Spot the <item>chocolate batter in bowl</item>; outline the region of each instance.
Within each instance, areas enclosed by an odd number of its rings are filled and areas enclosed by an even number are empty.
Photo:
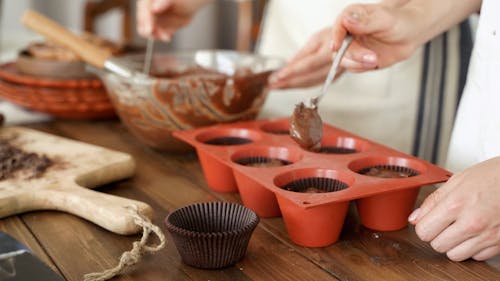
[[[269,75],[283,65],[282,60],[232,51],[212,50],[200,50],[202,51],[183,52],[155,55],[152,64],[152,77],[140,76],[128,79],[106,71],[92,69],[104,82],[119,116],[128,129],[140,140],[149,146],[163,151],[180,152],[191,150],[189,146],[179,141],[172,136],[173,131],[224,123],[254,119],[260,111],[268,92],[267,82]],[[143,55],[131,55],[122,58],[130,68],[140,70],[143,63]]]

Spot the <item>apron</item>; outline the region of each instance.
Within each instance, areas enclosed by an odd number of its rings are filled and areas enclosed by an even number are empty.
[[[471,60],[466,87],[458,110],[457,117],[451,139],[447,163],[447,168],[452,171],[457,172],[477,163],[500,155],[500,16],[500,0],[483,0],[474,49]]]

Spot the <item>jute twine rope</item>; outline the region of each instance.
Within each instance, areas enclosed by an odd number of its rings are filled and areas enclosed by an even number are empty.
[[[85,274],[84,281],[101,281],[108,280],[124,272],[129,267],[139,262],[143,254],[155,252],[161,249],[165,246],[165,237],[159,227],[155,225],[146,217],[140,214],[136,205],[132,205],[127,207],[133,217],[136,224],[142,227],[143,233],[140,241],[133,242],[133,248],[129,251],[123,253],[120,258],[118,265],[113,268],[100,272]],[[157,246],[150,246],[146,245],[151,231],[159,238],[160,242]]]

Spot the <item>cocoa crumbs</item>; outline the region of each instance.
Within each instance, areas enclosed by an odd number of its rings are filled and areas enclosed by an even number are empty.
[[[33,178],[40,177],[54,162],[46,156],[33,153],[26,152],[18,148],[11,145],[7,142],[3,140],[0,140],[0,180],[11,178],[15,172],[21,171],[29,174],[29,178]]]

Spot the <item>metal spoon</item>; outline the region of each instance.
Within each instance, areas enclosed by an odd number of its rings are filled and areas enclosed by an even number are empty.
[[[319,95],[309,100],[309,105],[313,105],[316,106],[326,93],[330,85],[338,72],[338,68],[343,57],[347,49],[351,43],[353,39],[351,35],[347,35],[343,40],[341,46],[336,54],[331,66],[328,74],[326,78],[322,87]]]
[[[147,45],[144,62],[143,68],[143,72],[145,75],[149,75],[151,67],[153,55],[154,45],[154,40],[151,36],[147,41]]]
[[[316,151],[320,149],[321,144],[320,144],[322,136],[322,121],[317,109],[318,107],[318,103],[325,94],[329,86],[335,77],[342,58],[351,42],[352,42],[352,36],[348,35],[344,38],[341,46],[336,55],[333,61],[330,69],[319,95],[308,100],[308,103],[302,102],[295,107],[290,123],[290,135],[302,148],[312,151]]]

